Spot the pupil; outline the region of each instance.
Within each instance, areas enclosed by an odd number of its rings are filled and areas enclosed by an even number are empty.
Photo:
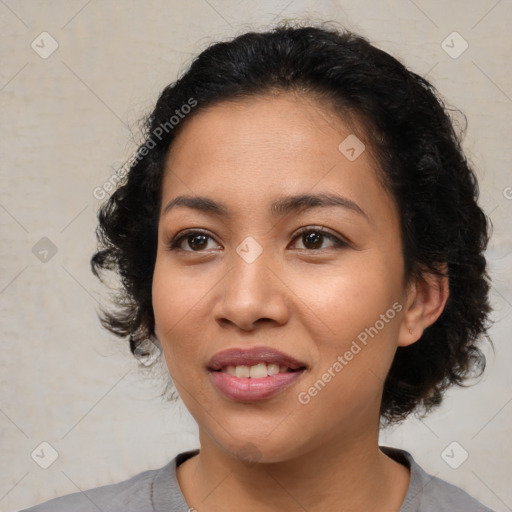
[[[316,247],[317,245],[321,245],[321,243],[319,244],[319,242],[321,238],[322,235],[315,233],[310,233],[306,235],[305,236],[307,241],[305,245],[310,244],[314,245],[316,249]]]
[[[200,247],[204,246],[204,242],[206,241],[206,236],[204,235],[196,235],[189,239],[189,246],[193,249],[198,247],[194,247],[194,245],[198,245],[194,243],[198,239],[203,239],[201,240],[203,241],[198,244]],[[191,240],[192,243],[190,243]]]

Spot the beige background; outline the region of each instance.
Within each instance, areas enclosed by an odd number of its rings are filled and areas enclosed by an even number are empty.
[[[491,333],[497,351],[489,353],[487,374],[476,387],[450,391],[442,408],[423,421],[411,420],[382,436],[382,443],[407,448],[427,471],[460,486],[499,512],[512,511],[511,470],[512,379],[510,334],[512,326],[512,186],[511,161],[512,91],[511,42],[512,4],[509,0],[450,1],[301,0],[255,1],[200,0],[182,1],[60,1],[0,0],[1,179],[0,220],[2,231],[0,282],[2,322],[0,385],[0,511],[13,511],[59,495],[119,481],[146,469],[162,466],[179,451],[197,447],[197,428],[183,405],[158,401],[161,379],[139,371],[126,346],[101,330],[95,313],[107,294],[89,271],[89,259],[95,247],[94,230],[99,202],[93,194],[134,151],[138,122],[149,110],[163,87],[191,62],[192,56],[214,41],[285,18],[338,21],[370,38],[375,44],[405,61],[414,71],[428,76],[449,102],[466,112],[469,124],[465,147],[479,174],[482,204],[494,222],[494,235],[488,253],[494,284],[492,295],[496,322]],[[455,440],[470,456],[458,469],[452,469],[440,455]],[[470,46],[457,58],[450,57],[440,44],[456,30]],[[32,41],[40,53],[51,50],[50,39],[40,33],[47,32],[58,42],[57,51],[43,59],[31,46]],[[59,456],[47,470],[38,465],[49,459],[52,450],[41,442],[48,442]],[[58,251],[44,256],[46,236]],[[454,40],[455,51],[464,41]]]

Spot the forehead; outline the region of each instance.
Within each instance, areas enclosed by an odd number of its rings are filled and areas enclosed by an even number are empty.
[[[245,208],[269,205],[276,196],[335,192],[351,199],[372,216],[394,215],[392,200],[381,185],[376,169],[377,164],[369,149],[368,142],[360,130],[355,135],[353,123],[343,120],[328,106],[311,97],[282,94],[258,96],[235,101],[224,101],[197,113],[187,121],[170,148],[163,185],[163,208],[173,198],[185,194],[222,198],[222,202]]]
[[[251,157],[258,153],[261,158],[263,153],[267,153],[274,159],[294,161],[302,159],[306,154],[314,158],[339,156],[338,143],[354,132],[351,119],[340,119],[329,104],[322,103],[311,96],[284,93],[268,94],[241,99],[220,102],[195,113],[175,139],[170,152],[169,163],[173,162],[182,155],[184,145],[189,152],[193,147],[194,156],[199,157],[206,154],[219,160],[228,162],[235,158],[239,159],[244,156]],[[187,153],[187,158],[193,156]]]

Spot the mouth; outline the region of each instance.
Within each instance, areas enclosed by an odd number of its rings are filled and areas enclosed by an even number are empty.
[[[245,365],[228,365],[216,370],[209,368],[209,371],[225,373],[238,378],[244,378],[259,379],[279,374],[295,372],[299,372],[306,369],[305,365],[297,368],[291,368],[285,365],[281,365],[273,363],[262,362],[251,366]]]
[[[232,348],[217,353],[211,358],[207,365],[207,369],[211,371],[223,371],[241,377],[245,377],[260,378],[269,375],[305,369],[307,365],[291,356],[270,347],[258,346],[254,347]]]
[[[308,368],[306,364],[284,353],[268,347],[250,347],[229,349],[216,354],[210,361],[207,367],[213,384],[216,390],[226,397],[236,401],[250,402],[269,398],[289,387],[298,381]]]

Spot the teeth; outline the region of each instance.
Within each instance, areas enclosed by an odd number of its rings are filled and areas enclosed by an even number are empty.
[[[234,366],[228,366],[223,370],[227,373],[231,375],[236,376],[236,367]]]
[[[280,371],[280,366],[276,364],[268,364],[270,365],[266,365],[267,369],[267,374],[270,375],[274,375],[279,373]],[[287,368],[283,366],[284,369],[283,372],[287,371]]]
[[[241,366],[236,366],[235,371],[235,376],[241,378],[245,378],[250,377],[250,367],[248,366],[243,365]]]
[[[235,366],[231,365],[224,368],[221,371],[240,378],[256,378],[254,379],[262,378],[280,373],[284,373],[289,371],[288,367],[283,365],[260,363],[252,366],[243,365]]]
[[[249,376],[252,378],[263,378],[267,376],[267,366],[265,363],[261,363],[250,367]]]

